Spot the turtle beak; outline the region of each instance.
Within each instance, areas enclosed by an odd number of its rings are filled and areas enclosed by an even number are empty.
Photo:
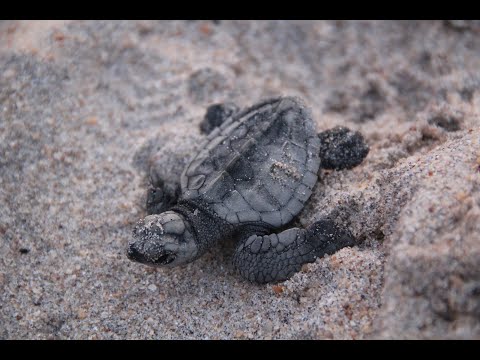
[[[171,245],[167,250],[164,243],[168,243],[174,240],[170,234],[166,234],[161,224],[153,223],[158,215],[151,215],[138,222],[133,231],[133,238],[129,244],[127,250],[127,256],[129,260],[152,266],[161,266],[168,265],[175,261],[177,255]]]
[[[156,258],[147,257],[144,252],[139,250],[136,245],[136,242],[128,246],[127,252],[127,256],[130,260],[144,264],[149,265],[167,265],[174,261],[177,255],[169,251],[162,250],[157,254]]]
[[[148,261],[147,260],[144,254],[138,250],[134,242],[134,244],[129,245],[128,249],[127,250],[127,256],[130,260],[141,263],[145,263]]]

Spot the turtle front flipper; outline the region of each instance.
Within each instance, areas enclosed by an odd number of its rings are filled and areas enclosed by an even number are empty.
[[[321,258],[326,254],[332,254],[344,247],[355,245],[355,239],[348,231],[338,228],[333,221],[326,219],[318,221],[306,229],[294,228],[288,229],[278,234],[273,234],[262,236],[252,235],[238,245],[234,257],[234,264],[244,278],[255,283],[261,283],[277,282],[286,280],[300,270],[303,264],[314,262],[317,258]]]
[[[208,107],[205,115],[203,120],[200,124],[200,128],[201,132],[207,135],[211,133],[215,128],[220,126],[228,119],[239,111],[239,109],[234,103],[228,102],[230,103],[224,103],[214,104]]]
[[[165,186],[163,181],[161,179],[157,179],[154,182],[151,178],[151,187],[147,191],[146,210],[149,215],[155,214],[159,214],[168,210],[177,203],[180,191],[180,185],[176,186],[176,188],[170,187]]]

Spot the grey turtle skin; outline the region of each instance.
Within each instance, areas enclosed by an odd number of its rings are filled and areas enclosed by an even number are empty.
[[[238,243],[232,262],[243,277],[254,283],[276,282],[286,280],[301,269],[303,264],[312,262],[326,254],[331,254],[344,247],[355,245],[355,240],[348,230],[341,229],[330,219],[323,219],[306,228],[285,228],[302,209],[312,193],[323,158],[327,168],[350,168],[360,163],[368,153],[368,147],[359,133],[354,133],[345,128],[336,128],[317,135],[311,113],[300,99],[291,97],[268,99],[240,112],[234,104],[217,104],[209,107],[201,128],[208,136],[199,151],[185,168],[180,179],[180,194],[166,193],[159,184],[148,192],[147,209],[150,214],[138,222],[133,231],[133,239],[128,246],[127,254],[130,260],[153,266],[175,266],[195,261],[218,242],[228,238],[237,239]]]

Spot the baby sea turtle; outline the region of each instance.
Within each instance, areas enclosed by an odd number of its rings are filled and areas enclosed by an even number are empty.
[[[133,231],[133,239],[128,246],[128,258],[147,265],[172,267],[194,261],[217,243],[227,238],[234,238],[239,241],[232,261],[240,274],[251,282],[259,283],[276,282],[288,279],[306,263],[356,243],[349,230],[339,228],[330,218],[317,221],[306,229],[285,227],[301,211],[312,192],[320,167],[337,169],[350,168],[360,163],[369,152],[361,134],[340,127],[317,134],[311,113],[299,98],[281,97],[264,101],[242,111],[232,104],[218,104],[210,106],[200,129],[209,134],[200,150],[185,168],[180,178],[181,192],[177,195],[169,193],[160,187],[150,190],[147,201],[147,208],[151,214],[138,222]]]

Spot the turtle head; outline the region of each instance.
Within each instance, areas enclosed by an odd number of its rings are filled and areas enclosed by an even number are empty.
[[[150,215],[139,221],[136,225],[133,231],[133,240],[128,243],[127,255],[130,260],[153,266],[166,266],[171,267],[187,263],[195,259],[198,252],[197,246],[191,231],[190,226],[183,216],[173,211],[168,211],[160,214]]]

